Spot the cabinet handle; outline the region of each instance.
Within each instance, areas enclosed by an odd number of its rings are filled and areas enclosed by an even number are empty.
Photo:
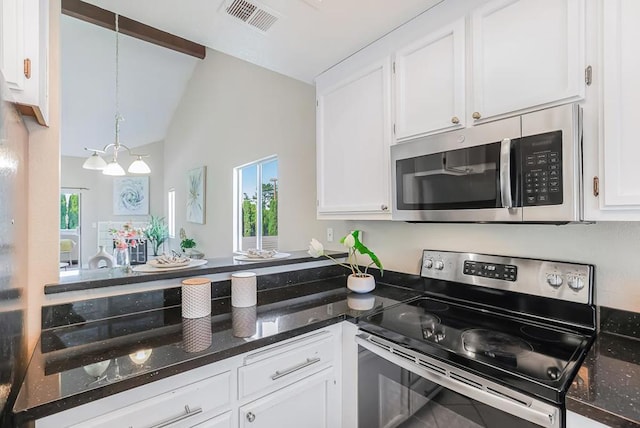
[[[475,112],[472,114],[472,118],[476,120],[481,118],[481,114],[479,112]]]
[[[382,211],[386,211],[388,210],[388,206],[384,204],[381,205],[381,209]]]
[[[318,357],[314,358],[307,358],[306,361],[295,366],[289,368],[282,371],[277,371],[271,376],[272,380],[276,380],[282,377],[309,366],[318,362],[322,359]]]
[[[196,408],[191,410],[188,405],[185,405],[185,414],[177,416],[173,418],[157,424],[151,426],[151,428],[161,428],[170,426],[177,422],[182,421],[186,419],[201,413],[203,412],[202,408]]]
[[[460,120],[459,119],[457,116],[453,116],[451,119],[451,122],[454,124],[459,124]]]
[[[250,423],[254,421],[255,419],[255,414],[251,413],[253,412],[248,412],[250,413],[247,413],[246,418]]]
[[[32,78],[31,77],[31,61],[29,58],[25,58],[27,59],[24,59],[24,76],[28,79]]]

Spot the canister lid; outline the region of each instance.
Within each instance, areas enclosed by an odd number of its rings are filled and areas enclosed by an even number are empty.
[[[182,285],[203,285],[211,282],[211,280],[206,278],[190,278],[182,281]]]

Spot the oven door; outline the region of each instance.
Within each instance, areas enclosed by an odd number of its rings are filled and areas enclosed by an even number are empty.
[[[432,136],[392,146],[391,151],[393,186],[393,220],[432,222],[522,222],[522,214],[518,167],[519,160],[518,141],[520,134],[520,118],[512,118],[467,129]]]
[[[359,428],[429,427],[466,428],[541,427],[563,427],[561,409],[528,397],[514,399],[500,394],[501,387],[496,385],[493,393],[479,387],[473,380],[474,376],[464,373],[459,376],[452,370],[451,378],[447,372],[447,365],[441,362],[431,365],[429,356],[410,361],[412,351],[389,352],[360,335],[356,339],[358,345],[358,424]],[[510,390],[509,395],[520,394]],[[437,372],[444,369],[443,375]],[[379,340],[381,344],[387,341]]]

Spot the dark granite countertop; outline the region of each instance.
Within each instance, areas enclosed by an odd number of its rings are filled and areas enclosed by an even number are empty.
[[[212,314],[205,323],[210,329],[213,346],[197,352],[183,339],[197,326],[181,317],[179,289],[140,293],[43,308],[44,330],[28,369],[25,384],[32,387],[22,389],[14,407],[18,420],[22,422],[39,418],[110,395],[305,333],[347,319],[355,319],[367,313],[352,309],[357,299],[367,298],[349,292],[344,286],[345,276],[336,277],[335,267],[326,267],[259,277],[258,305],[256,311],[256,334],[248,338],[234,337],[233,319],[240,316],[247,316],[245,311],[232,308],[230,302],[228,281],[216,284],[217,295],[212,304]],[[601,308],[601,330],[567,395],[567,409],[613,427],[640,427],[640,314]],[[388,272],[372,294],[375,309],[410,299],[423,293],[419,277]],[[204,268],[160,274],[141,274],[113,279],[116,283],[124,278],[128,283],[198,274],[206,274],[246,269],[247,265],[226,264],[221,258],[218,263]],[[315,260],[300,252],[289,259],[260,263],[264,267]],[[152,352],[144,364],[135,364],[130,356],[145,350]],[[93,377],[88,372],[104,361],[109,363],[103,376]],[[112,285],[108,279],[95,277],[94,281],[101,284]],[[405,285],[410,288],[393,286],[386,283]],[[46,385],[61,385],[54,389]]]
[[[600,308],[601,320],[601,330],[567,394],[567,409],[612,427],[626,428],[631,427],[640,427],[640,341],[638,333],[640,326],[640,314],[604,308]]]
[[[249,262],[245,261],[238,261],[231,257],[216,258],[208,259],[205,265],[164,272],[157,272],[149,273],[135,272],[127,273],[120,268],[98,269],[91,270],[87,269],[81,269],[77,271],[77,275],[70,275],[61,277],[58,283],[45,285],[45,294],[50,294],[137,283],[167,279],[171,279],[197,275],[206,275],[244,270],[293,264],[323,260],[311,257],[306,251],[289,251],[290,257],[264,261]],[[327,251],[334,258],[346,257],[347,253]]]
[[[27,371],[27,376],[14,406],[14,411],[19,423],[39,418],[159,379],[230,357],[351,318],[355,318],[369,312],[352,309],[368,298],[372,310],[401,302],[421,294],[418,290],[380,284],[368,295],[351,294],[344,286],[346,278],[342,277],[259,291],[257,309],[232,308],[229,298],[213,299],[211,316],[202,321],[182,319],[180,305],[104,319],[61,326],[43,331]],[[256,334],[247,338],[234,337],[234,318],[243,316],[256,317]],[[200,335],[211,336],[212,345],[198,352],[197,344],[185,341],[196,330]],[[131,356],[143,351],[150,353],[144,364],[136,364]],[[99,368],[99,363],[105,361],[107,368],[102,375],[95,377],[88,373]],[[49,385],[60,385],[56,389]]]

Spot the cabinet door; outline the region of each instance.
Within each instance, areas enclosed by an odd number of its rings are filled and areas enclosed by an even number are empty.
[[[233,412],[228,412],[213,418],[209,419],[198,424],[193,427],[195,428],[232,428],[232,421],[231,417]]]
[[[8,86],[12,90],[16,90],[20,91],[24,90],[24,85],[25,79],[23,61],[25,57],[24,36],[24,8],[22,0],[4,0],[0,3],[1,27],[0,62],[3,74]]]
[[[394,72],[396,111],[396,141],[454,128],[464,127],[465,101],[465,24],[463,18],[433,33],[425,38],[397,52],[395,57]]]
[[[321,373],[302,380],[288,387],[241,407],[239,411],[239,427],[244,428],[334,428],[340,426],[340,414],[332,403],[338,395],[331,376],[334,371],[330,368]]]
[[[318,216],[325,214],[334,214],[333,218],[340,218],[340,214],[355,214],[355,216],[346,216],[341,218],[389,218],[389,171],[390,113],[390,58],[387,57],[340,82],[318,93],[317,145],[318,169],[317,173],[318,187]]]
[[[3,0],[0,4],[0,67],[10,89],[15,102],[26,107],[20,109],[22,113],[34,116],[40,125],[46,125],[48,121],[48,59],[47,55],[48,41],[48,27],[49,0]]]
[[[585,43],[585,10],[584,0],[496,0],[474,11],[471,16],[473,65],[472,70],[473,96],[471,106],[472,121],[476,123],[485,119],[534,107],[581,99],[584,95]]]
[[[636,161],[640,158],[640,146],[637,140],[638,119],[640,115],[640,83],[637,77],[637,71],[640,66],[640,56],[638,55],[637,42],[640,38],[640,3],[636,0],[608,0],[603,3],[603,97],[601,154],[602,158],[600,208],[617,210],[629,209],[640,210],[640,170]],[[639,210],[636,219],[640,218]]]

